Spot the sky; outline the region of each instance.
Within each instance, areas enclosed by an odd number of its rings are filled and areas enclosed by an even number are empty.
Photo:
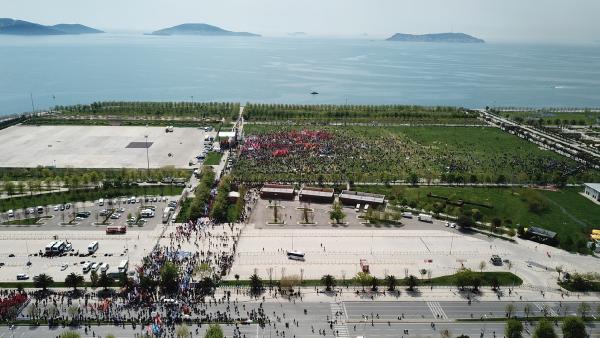
[[[188,22],[212,24],[229,30],[254,32],[268,36],[279,36],[294,32],[305,32],[309,35],[347,37],[387,37],[397,32],[417,34],[443,32],[462,32],[493,41],[585,42],[600,43],[600,21],[596,18],[600,10],[600,0],[0,0],[0,17],[8,17],[46,24],[69,23],[80,23],[110,32],[147,32]]]

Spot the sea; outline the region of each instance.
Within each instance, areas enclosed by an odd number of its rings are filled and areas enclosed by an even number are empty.
[[[488,106],[517,107],[600,107],[600,44],[578,45],[516,44],[491,42],[483,44],[416,43],[391,42],[371,39],[271,38],[172,36],[152,36],[140,34],[100,34],[90,35],[31,37],[13,36],[0,36],[0,115],[44,110],[55,105],[87,104],[96,101],[116,100],[137,101],[214,101],[317,104],[391,104],[446,105],[476,108]]]

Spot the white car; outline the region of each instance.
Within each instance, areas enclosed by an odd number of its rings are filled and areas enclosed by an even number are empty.
[[[450,227],[450,222],[447,222],[446,220],[445,225],[446,227]]]
[[[450,226],[452,228],[456,228],[457,224],[455,223],[451,223]]]
[[[57,205],[54,207],[54,211],[59,211],[60,207],[61,206]]]

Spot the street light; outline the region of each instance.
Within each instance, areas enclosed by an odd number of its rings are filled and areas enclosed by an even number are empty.
[[[145,144],[147,159],[147,170],[149,174],[149,158],[148,141],[148,136],[146,133],[145,138]]]

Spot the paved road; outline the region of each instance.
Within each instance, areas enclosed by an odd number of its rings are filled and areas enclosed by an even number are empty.
[[[475,319],[483,316],[504,318],[507,302],[475,302],[469,305],[465,302],[448,301],[444,302],[379,301],[373,302],[290,302],[282,299],[280,303],[263,303],[262,306],[266,314],[274,325],[267,325],[264,329],[255,324],[247,325],[222,325],[226,337],[274,337],[281,336],[281,331],[286,330],[285,338],[298,337],[334,337],[334,331],[337,337],[440,337],[440,331],[447,329],[454,335],[466,334],[472,337],[493,337],[494,331],[497,337],[503,337],[504,322],[456,322],[460,318],[470,318],[472,313]],[[532,306],[531,316],[540,315],[543,308],[547,308],[550,316],[554,316],[567,306],[567,314],[573,314],[580,303],[574,302],[514,302],[517,316],[525,316],[523,309],[526,303]],[[0,329],[0,337],[55,337],[67,329],[63,328],[50,329],[45,326],[35,328],[25,327],[17,327],[12,331],[3,325]],[[136,333],[141,333],[142,327],[104,325],[106,326],[93,326],[86,336],[84,329],[77,329],[85,337],[92,337],[92,330],[96,337],[102,337],[110,333],[118,337],[134,337]],[[256,302],[244,302],[239,304],[241,317],[246,311],[257,310],[262,305]],[[191,325],[192,337],[202,337],[207,326]],[[588,323],[588,332],[600,335],[600,323]],[[212,313],[225,311],[226,303],[210,307]],[[589,303],[594,311],[599,306],[600,302]],[[530,332],[532,327],[526,325]],[[234,335],[235,330],[240,333]]]

